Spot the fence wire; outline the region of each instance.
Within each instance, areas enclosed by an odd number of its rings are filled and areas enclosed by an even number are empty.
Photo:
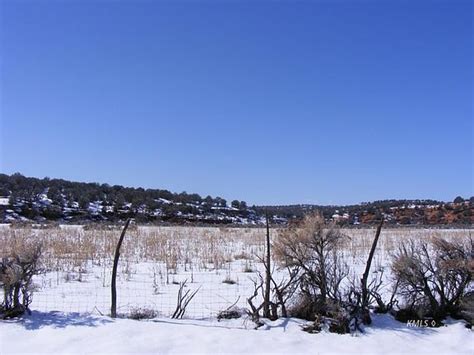
[[[253,281],[256,277],[256,270],[262,266],[251,260],[236,260],[227,263],[220,269],[193,269],[193,266],[179,266],[174,270],[169,270],[164,262],[143,262],[135,263],[125,260],[120,260],[117,278],[117,313],[126,315],[138,310],[152,310],[162,317],[170,317],[176,309],[179,286],[186,281],[185,290],[198,291],[186,309],[185,317],[199,319],[216,317],[219,312],[234,305],[241,308],[246,307],[246,300],[253,292]],[[36,289],[32,305],[33,309],[41,311],[52,311],[109,314],[111,302],[111,278],[112,260],[93,262],[89,260],[81,260],[78,266],[74,266],[67,270],[60,268],[37,276],[35,280]]]
[[[149,309],[164,317],[171,317],[176,307],[178,291],[181,283],[187,280],[186,290],[198,291],[186,310],[185,317],[198,319],[213,317],[234,304],[242,308],[247,307],[247,298],[253,295],[257,271],[263,272],[263,267],[256,256],[263,256],[265,236],[265,230],[256,228],[143,227],[128,230],[122,247],[117,278],[117,311],[124,316],[138,309]],[[2,226],[0,230],[0,250],[3,255],[21,255],[22,250],[30,248],[33,243],[41,243],[43,247],[42,263],[45,271],[34,279],[36,287],[30,309],[42,311],[51,311],[110,314],[111,293],[110,289],[113,257],[120,229],[85,229],[79,226],[71,226],[41,230],[28,228],[18,229]],[[350,237],[343,248],[346,259],[351,265],[357,265],[365,260],[373,235],[373,230],[344,230]],[[408,234],[406,230],[383,231],[379,248],[380,252],[374,260],[374,267],[379,268],[386,264],[388,256],[400,240]],[[409,236],[415,238],[429,238],[434,235],[442,235],[447,238],[465,238],[466,230],[435,231],[418,229],[410,231]],[[271,230],[273,239],[279,231]]]

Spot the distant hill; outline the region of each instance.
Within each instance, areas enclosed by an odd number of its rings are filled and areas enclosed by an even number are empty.
[[[26,177],[17,173],[12,175],[0,174],[0,222],[7,223],[22,221],[73,223],[84,223],[92,221],[118,222],[132,216],[140,223],[202,224],[261,225],[265,223],[265,214],[267,210],[273,224],[286,224],[299,219],[306,213],[319,210],[327,220],[333,220],[343,225],[368,225],[375,224],[383,214],[388,224],[397,225],[466,225],[470,226],[474,224],[474,197],[466,200],[458,196],[452,203],[432,200],[384,200],[344,206],[295,205],[287,206],[248,206],[245,201],[234,200],[229,202],[220,197],[203,197],[194,193],[174,193],[167,190],[135,188],[104,184],[76,182],[58,179]]]

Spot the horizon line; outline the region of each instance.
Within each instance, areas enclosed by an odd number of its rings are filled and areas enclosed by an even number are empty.
[[[370,201],[361,201],[357,203],[326,204],[302,202],[281,204],[251,204],[252,206],[259,207],[274,207],[297,206],[306,206],[329,207],[341,207],[354,206],[385,201],[431,201],[435,202],[448,203],[453,201],[447,201],[428,198],[388,198],[384,199],[378,199]],[[46,176],[42,177],[32,176],[27,176],[19,172],[9,174],[7,173],[0,173],[9,176],[20,175],[26,178],[31,178],[41,180],[49,179],[50,180],[62,180],[74,183],[92,184],[114,186],[120,186],[124,188],[152,190],[159,190],[168,191],[173,194],[178,194],[182,193],[191,194],[196,194],[203,198],[207,196],[212,196],[208,194],[204,196],[198,193],[193,192],[189,192],[185,190],[180,192],[173,191],[165,188],[148,187],[138,186],[127,186],[119,184],[111,184],[107,182],[87,181],[83,181],[71,180],[63,178]],[[235,198],[231,200],[225,200],[230,203],[233,200],[239,200]],[[470,197],[465,198],[460,195],[464,200],[469,200]],[[212,198],[220,197],[218,194]]]

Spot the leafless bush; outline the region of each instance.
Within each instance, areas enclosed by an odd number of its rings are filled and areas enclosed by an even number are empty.
[[[179,319],[183,317],[186,311],[186,309],[189,304],[199,290],[200,288],[196,289],[195,291],[191,293],[191,290],[187,290],[183,293],[184,288],[186,287],[187,281],[186,279],[184,282],[180,283],[180,285],[177,298],[177,305],[175,311],[172,316],[171,318],[175,319]]]
[[[230,309],[232,310],[225,310],[218,313],[217,317],[218,321],[222,320],[223,319],[236,319],[241,317],[242,316],[242,312],[240,310],[234,309]]]
[[[354,279],[350,281],[350,287],[347,289],[345,298],[343,302],[344,308],[348,313],[350,320],[350,327],[351,331],[363,331],[361,324],[367,325],[371,324],[372,320],[370,314],[370,309],[374,309],[375,313],[389,313],[398,302],[398,301],[395,297],[397,289],[397,281],[392,286],[393,288],[389,299],[382,297],[383,279],[384,270],[383,269],[374,273],[374,275],[367,284],[365,294],[367,295],[364,301],[363,293],[363,287],[359,281]]]
[[[465,294],[462,299],[460,303],[460,308],[458,313],[459,317],[464,319],[469,322],[468,327],[472,328],[474,325],[474,291],[470,291]]]
[[[398,304],[398,300],[396,296],[398,289],[399,280],[395,280],[390,286],[391,287],[390,298],[384,299],[382,296],[383,281],[384,269],[382,269],[377,271],[367,287],[369,296],[368,301],[369,306],[375,305],[374,309],[375,313],[387,313],[392,311],[394,307]]]
[[[276,320],[279,316],[286,317],[288,316],[286,305],[288,301],[294,293],[298,285],[295,281],[298,277],[299,271],[298,267],[287,267],[289,274],[289,279],[283,279],[278,283],[275,281],[274,274],[275,269],[271,267],[272,251],[268,214],[266,214],[266,240],[265,257],[256,256],[263,264],[265,271],[265,279],[260,272],[257,273],[260,283],[254,280],[254,294],[247,301],[251,308],[248,313],[257,325],[257,327],[261,325],[260,319],[260,310],[263,309],[263,316],[272,320]],[[254,300],[256,296],[261,289],[263,301],[259,306],[254,306]]]
[[[345,334],[351,332],[355,330],[352,319],[345,308],[337,306],[330,312],[331,316],[325,316],[320,314],[316,314],[314,322],[307,324],[302,327],[303,331],[311,333],[317,333],[323,330],[328,331],[332,333]]]
[[[235,302],[230,306],[226,309],[219,312],[217,316],[218,321],[222,320],[223,319],[235,319],[239,318],[245,313],[245,309],[240,308],[236,306],[240,298],[240,295]]]
[[[34,287],[32,280],[33,276],[40,272],[40,268],[39,264],[41,253],[41,243],[34,245],[24,245],[9,255],[2,258],[0,265],[0,285],[3,289],[4,293],[4,298],[0,308],[0,317],[5,318],[9,318],[18,316],[29,310],[29,305],[31,304]]]
[[[288,313],[293,317],[307,320],[316,321],[318,310],[317,305],[314,301],[314,299],[303,293],[299,293],[294,297],[292,299],[288,305]]]
[[[384,311],[391,307],[394,301],[393,296],[387,305],[382,299],[380,292],[382,285],[383,271],[369,281],[369,275],[383,224],[383,217],[378,227],[369,252],[367,258],[364,272],[359,280],[353,279],[348,289],[341,286],[348,274],[349,268],[343,260],[343,254],[340,250],[347,238],[333,225],[325,225],[323,220],[317,215],[307,216],[299,228],[286,234],[279,241],[280,256],[286,265],[297,265],[302,271],[301,277],[297,280],[300,285],[300,292],[291,307],[292,315],[305,319],[314,320],[313,324],[305,330],[314,332],[325,328],[332,332],[341,333],[362,331],[361,324],[371,324],[369,307],[376,301]]]
[[[132,319],[136,320],[151,319],[156,318],[158,314],[155,310],[147,308],[133,308],[130,313],[129,318]]]
[[[433,238],[429,241],[420,241],[412,240],[400,246],[393,257],[392,271],[399,285],[399,295],[404,298],[406,308],[416,312],[420,318],[427,316],[437,319],[442,319],[448,315],[454,315],[458,313],[461,302],[472,280],[474,271],[474,244],[472,238],[466,242],[458,241],[449,241],[439,238]]]
[[[299,300],[311,303],[311,308],[315,313],[310,319],[315,319],[316,314],[325,315],[332,310],[334,304],[339,304],[342,300],[343,294],[341,284],[348,274],[348,265],[343,261],[340,250],[345,237],[334,224],[326,224],[320,214],[312,214],[306,216],[300,225],[288,229],[279,235],[274,246],[275,253],[281,264],[298,272],[299,276],[293,279],[299,286]]]
[[[384,221],[383,216],[377,229],[366,261],[365,268],[359,283],[353,280],[343,303],[345,311],[349,314],[350,324],[351,331],[362,331],[361,324],[367,325],[372,323],[369,307],[376,301],[378,305],[378,312],[388,312],[396,301],[393,293],[389,302],[384,302],[380,292],[383,282],[383,269],[378,270],[369,283],[369,275],[372,263],[378,243]]]
[[[270,279],[268,307],[268,314],[264,314],[262,315],[272,320],[276,320],[280,317],[288,317],[287,305],[290,299],[294,294],[299,284],[294,280],[298,277],[298,269],[287,268],[289,277],[276,282],[274,276],[274,270],[271,270],[269,274]],[[260,312],[265,308],[265,295],[264,278],[261,272],[257,272],[257,278],[253,280],[254,286],[254,294],[246,300],[250,307],[250,308],[247,312],[255,323],[259,326],[263,323],[260,322]],[[259,297],[264,301],[258,304],[254,301]],[[265,269],[267,269],[267,263],[262,259]]]

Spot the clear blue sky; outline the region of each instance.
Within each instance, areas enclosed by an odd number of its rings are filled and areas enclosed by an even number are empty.
[[[473,8],[470,1],[217,1],[3,1],[1,7],[1,121],[0,172],[40,177],[48,176],[77,180],[184,191],[241,199],[257,204],[319,203],[340,204],[390,198],[427,198],[451,200],[458,195],[466,197],[473,195]]]

